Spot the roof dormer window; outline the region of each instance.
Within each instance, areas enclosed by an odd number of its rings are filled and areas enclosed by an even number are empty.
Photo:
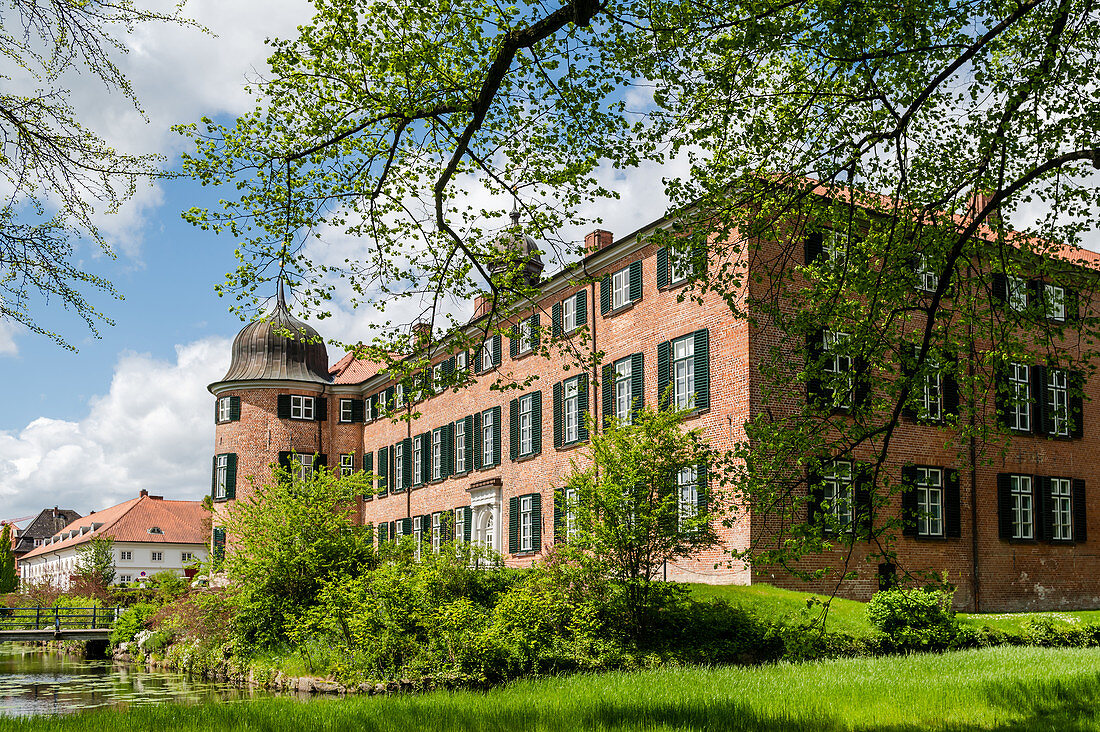
[[[148,534],[153,534],[160,535],[164,533],[160,527],[154,526],[148,529]]]

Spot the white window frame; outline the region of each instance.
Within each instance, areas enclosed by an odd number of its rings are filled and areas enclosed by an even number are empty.
[[[833,265],[842,266],[846,263],[848,251],[848,239],[847,234],[836,230],[829,230],[822,236],[822,253],[825,261]]]
[[[404,446],[402,442],[399,442],[394,445],[392,450],[394,462],[394,484],[393,489],[400,490],[406,488],[403,473],[403,448]]]
[[[291,395],[291,418],[302,420],[313,420],[315,412],[315,398],[311,396],[297,395]]]
[[[339,406],[340,413],[339,416],[339,421],[342,423],[352,423],[353,399],[340,399]]]
[[[120,561],[133,561],[133,554],[132,550],[120,550]]]
[[[454,508],[454,513],[455,539],[456,543],[465,541],[465,507]]]
[[[493,435],[494,424],[493,421],[493,410],[487,410],[482,413],[482,464],[488,466],[496,464]]]
[[[313,477],[314,473],[314,455],[310,454],[295,454],[298,465],[291,468],[296,468],[296,472],[300,480],[307,481]]]
[[[1030,366],[1022,363],[1012,362],[1009,366],[1008,378],[1009,384],[1009,399],[1007,420],[1009,428],[1023,432],[1032,432],[1032,426]]]
[[[632,393],[632,357],[627,357],[615,362],[613,366],[614,376],[613,388],[614,394],[614,415],[619,424],[631,425],[634,395]]]
[[[432,480],[440,480],[442,477],[441,463],[442,445],[442,430],[437,428],[430,433],[431,447],[431,474]]]
[[[415,545],[414,555],[418,562],[421,558],[421,548],[423,535],[422,516],[414,516],[412,520],[413,537]]]
[[[576,319],[577,314],[576,301],[576,296],[571,296],[562,301],[562,329],[564,333],[570,333],[578,327]]]
[[[354,471],[354,453],[346,453],[340,455],[340,469],[342,477],[348,477],[352,475]]]
[[[228,466],[228,454],[218,454],[216,458],[215,483],[215,498],[220,500],[227,498]]]
[[[128,584],[132,582],[132,575],[127,574],[119,575],[119,584]]]
[[[462,474],[466,472],[465,428],[466,424],[464,419],[459,419],[454,424],[454,470],[456,474]]]
[[[696,517],[698,500],[698,472],[696,466],[681,467],[677,474],[678,496],[678,515],[679,526],[682,531],[686,523]]]
[[[852,357],[842,351],[849,341],[850,335],[846,332],[826,330],[822,334],[822,348],[826,355],[824,363],[824,371],[831,376],[829,387],[832,392],[832,407],[845,409],[851,408],[855,400],[855,381],[853,371]]]
[[[519,438],[518,453],[521,457],[530,455],[533,451],[533,395],[528,394],[520,397],[518,401],[519,431]]]
[[[1060,286],[1047,283],[1044,283],[1044,296],[1043,301],[1047,318],[1055,321],[1064,322],[1066,318],[1066,305],[1065,288]]]
[[[1010,475],[1010,493],[1012,502],[1013,522],[1013,538],[1028,540],[1034,538],[1034,488],[1032,475]]]
[[[570,444],[579,440],[579,377],[564,381],[562,399],[563,421],[563,444]]]
[[[433,553],[437,554],[440,552],[441,542],[441,514],[437,512],[431,515],[432,526],[431,527],[431,538]]]
[[[517,335],[517,355],[522,355],[533,351],[533,334],[531,318],[524,318],[518,322],[516,331]]]
[[[933,293],[939,288],[939,274],[930,268],[929,260],[926,254],[922,253],[917,253],[917,263],[916,272],[918,280],[917,288],[924,292]]]
[[[1006,304],[1008,308],[1018,312],[1022,312],[1027,309],[1028,301],[1028,285],[1027,280],[1016,276],[1006,275]]]
[[[444,389],[442,383],[442,363],[432,366],[432,378],[433,390],[435,394],[439,394],[443,392]]]
[[[533,521],[533,501],[531,496],[525,496],[519,498],[519,551],[524,552],[533,551],[533,535],[532,531]]]
[[[151,561],[155,562],[159,562],[163,561],[163,551],[151,551]]]
[[[827,468],[823,475],[822,493],[823,497],[823,510],[828,513],[836,524],[844,530],[850,529],[854,515],[854,491],[853,468],[852,463],[848,461],[834,461]]]
[[[413,438],[413,485],[425,483],[423,465],[424,452],[421,439]]]
[[[225,422],[230,421],[231,409],[231,397],[220,397],[218,400],[218,422]]]
[[[395,384],[394,401],[395,407],[401,407],[405,405],[405,401],[404,384],[402,383]]]
[[[1046,379],[1046,404],[1050,410],[1052,423],[1052,430],[1049,434],[1056,436],[1069,436],[1069,378],[1067,370],[1051,368],[1047,370]]]
[[[1058,541],[1073,541],[1072,502],[1072,487],[1071,480],[1067,478],[1050,478],[1051,490],[1051,508],[1053,515],[1052,534],[1051,539]]]
[[[616,310],[630,303],[630,267],[628,266],[612,274],[611,279],[611,293],[610,302],[611,310]]]
[[[671,370],[674,385],[673,398],[673,406],[678,409],[692,409],[695,405],[696,391],[694,371],[694,335],[690,334],[672,342],[670,351],[672,359]]]
[[[667,280],[669,286],[675,285],[687,279],[690,273],[690,267],[683,267],[680,265],[687,264],[680,261],[680,253],[675,251],[670,247],[667,251],[667,259],[668,265]]]
[[[468,369],[467,356],[467,351],[461,351],[455,355],[455,364],[456,372],[460,373]]]
[[[573,539],[577,532],[576,502],[577,498],[577,489],[573,488],[566,488],[563,495],[565,503],[564,509],[566,537],[568,539]]]
[[[185,563],[190,561],[194,561],[195,557],[194,553],[190,552],[181,552],[181,562]]]
[[[944,493],[943,470],[939,468],[923,467],[917,467],[916,488],[918,513],[918,535],[926,537],[942,537],[944,533]]]
[[[492,339],[490,338],[485,340],[482,348],[479,353],[480,371],[485,372],[495,368],[496,364],[493,355]]]
[[[921,381],[921,391],[919,405],[921,409],[921,418],[939,422],[943,417],[943,384],[942,367],[935,358],[929,358],[925,365],[926,370]]]

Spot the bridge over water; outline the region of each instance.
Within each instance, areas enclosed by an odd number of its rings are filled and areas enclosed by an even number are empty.
[[[103,608],[93,607],[82,608],[78,607],[65,608],[47,607],[24,607],[20,608],[0,608],[0,642],[17,642],[59,640],[104,641],[108,639],[121,611],[120,607]]]

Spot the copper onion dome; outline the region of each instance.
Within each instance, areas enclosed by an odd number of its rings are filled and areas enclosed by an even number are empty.
[[[292,316],[286,306],[283,285],[280,280],[276,308],[265,320],[249,323],[237,335],[233,344],[231,366],[222,381],[238,381],[260,379],[277,379],[324,383],[331,383],[326,346],[315,329]]]
[[[500,275],[510,271],[518,265],[527,283],[532,286],[537,286],[544,267],[538,246],[534,239],[525,233],[520,226],[520,213],[517,207],[511,212],[512,225],[511,229],[498,238],[493,252],[488,263],[491,275]]]

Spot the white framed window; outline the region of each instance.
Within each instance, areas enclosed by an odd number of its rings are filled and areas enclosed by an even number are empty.
[[[393,466],[395,489],[400,490],[405,487],[405,477],[403,473],[404,468],[403,453],[404,445],[400,441],[394,445],[393,452],[394,463]]]
[[[314,456],[309,454],[296,454],[294,457],[297,463],[296,470],[298,477],[304,481],[309,480],[313,477],[314,471]]]
[[[570,539],[574,538],[577,532],[576,502],[577,498],[577,490],[574,488],[568,488],[563,492],[565,504],[564,511],[566,538]]]
[[[215,499],[225,499],[227,495],[228,467],[228,454],[216,455],[215,486]]]
[[[461,542],[465,541],[466,524],[464,507],[455,508],[454,510],[455,542]]]
[[[1047,318],[1058,321],[1064,321],[1066,317],[1066,306],[1065,289],[1060,286],[1049,284],[1044,284],[1044,304]]]
[[[925,372],[921,379],[920,387],[921,391],[919,395],[919,417],[923,419],[938,421],[943,418],[943,397],[942,370],[940,365],[936,359],[930,357],[926,363]]]
[[[850,527],[853,517],[853,488],[852,465],[847,461],[834,461],[827,468],[823,476],[823,502],[822,509],[839,527]]]
[[[151,561],[158,562],[163,561],[163,551],[151,551]]]
[[[532,324],[530,318],[526,318],[517,323],[517,350],[519,354],[524,354],[533,350]]]
[[[919,536],[938,537],[944,535],[943,511],[943,471],[938,468],[921,467],[916,469],[916,483],[917,505],[919,513],[917,524]]]
[[[119,584],[130,584],[133,580],[132,575],[127,574],[123,574],[119,576]]]
[[[194,561],[195,555],[191,552],[181,552],[181,562],[185,563],[187,562]]]
[[[576,442],[579,438],[579,377],[564,382],[562,403],[563,409],[564,434],[563,439],[566,444]]]
[[[681,468],[677,474],[678,496],[678,517],[681,529],[685,523],[696,516],[698,501],[698,474],[695,466]]]
[[[231,397],[220,397],[218,400],[218,422],[226,422],[230,420],[231,416]]]
[[[532,544],[532,521],[533,517],[532,504],[532,498],[529,496],[519,498],[519,547],[520,551],[530,551],[533,549]]]
[[[522,456],[530,455],[533,450],[533,395],[526,395],[519,398],[518,402],[519,422],[519,454]]]
[[[492,465],[496,463],[496,458],[494,448],[494,412],[491,410],[486,410],[482,415],[482,461],[483,465]]]
[[[843,232],[834,230],[830,230],[824,233],[822,240],[822,253],[826,262],[836,265],[842,265],[847,261],[848,249],[848,236]]]
[[[413,528],[413,535],[415,546],[415,558],[420,561],[421,558],[421,548],[423,536],[422,518],[417,516],[412,518]]]
[[[314,397],[310,396],[291,395],[291,419],[314,420],[315,401]]]
[[[431,468],[432,480],[439,480],[442,476],[442,429],[436,429],[431,434]]]
[[[133,557],[132,551],[128,550],[121,550],[120,553],[120,561],[132,561]]]
[[[461,351],[455,355],[456,372],[459,373],[465,372],[468,368],[468,357],[466,351]]]
[[[340,454],[340,473],[344,478],[352,475],[354,468],[354,454]]]
[[[433,513],[431,519],[432,523],[431,530],[431,539],[433,552],[437,554],[439,553],[441,544],[441,523],[442,517],[440,513]]]
[[[849,334],[842,332],[825,330],[822,336],[822,345],[825,353],[824,370],[828,377],[828,382],[832,392],[832,405],[837,408],[850,408],[854,402],[854,375],[852,371],[852,357],[845,352],[849,339]]]
[[[1012,504],[1013,528],[1013,539],[1032,539],[1034,535],[1033,518],[1033,482],[1031,476],[1023,475],[1010,475],[1010,489]]]
[[[424,456],[421,442],[423,441],[418,438],[413,438],[413,484],[419,484],[424,482],[423,460]]]
[[[630,267],[627,267],[614,273],[611,278],[611,309],[615,310],[631,302],[630,295]]]
[[[399,539],[400,537],[404,535],[404,527],[402,518],[393,522],[394,528],[394,536],[395,540]]]
[[[689,267],[679,258],[683,255],[671,248],[667,249],[668,267],[668,273],[667,277],[669,285],[676,284],[683,280],[687,279],[689,272]]]
[[[1050,478],[1051,490],[1051,506],[1053,513],[1052,535],[1051,540],[1073,541],[1072,514],[1071,480],[1064,478]]]
[[[458,474],[466,473],[466,450],[465,419],[460,419],[455,422],[453,431],[454,435],[454,471]]]
[[[443,392],[443,374],[442,372],[443,364],[437,364],[432,367],[432,378],[433,390],[436,395]]]
[[[562,326],[563,332],[568,333],[574,331],[578,326],[577,319],[576,296],[565,299],[562,303]]]
[[[630,424],[631,420],[633,402],[632,385],[632,357],[627,357],[614,363],[614,415],[619,424]]]
[[[401,407],[405,405],[405,395],[403,383],[398,383],[395,385],[394,400],[395,407]]]
[[[672,371],[674,387],[673,400],[673,406],[679,409],[694,409],[695,401],[694,344],[694,334],[672,341]]]
[[[339,421],[343,423],[349,423],[353,421],[352,412],[352,407],[353,399],[340,399],[339,406]]]
[[[1047,371],[1046,402],[1051,418],[1051,434],[1055,436],[1066,436],[1070,435],[1069,424],[1069,402],[1068,371],[1052,368]]]
[[[1006,302],[1008,307],[1013,310],[1020,312],[1026,310],[1028,303],[1028,294],[1027,281],[1022,278],[1011,276],[1006,276]]]
[[[492,339],[487,339],[483,345],[481,351],[479,352],[480,366],[480,370],[483,372],[491,370],[495,365],[493,354]]]
[[[916,273],[917,275],[917,286],[919,290],[930,293],[935,292],[939,285],[939,276],[937,272],[933,270],[927,256],[921,252],[916,255],[917,265]]]
[[[1025,432],[1030,432],[1032,428],[1031,415],[1031,397],[1030,368],[1027,364],[1015,363],[1010,363],[1008,371],[1009,377],[1009,397],[1008,412],[1006,416],[1008,425],[1012,429]]]

